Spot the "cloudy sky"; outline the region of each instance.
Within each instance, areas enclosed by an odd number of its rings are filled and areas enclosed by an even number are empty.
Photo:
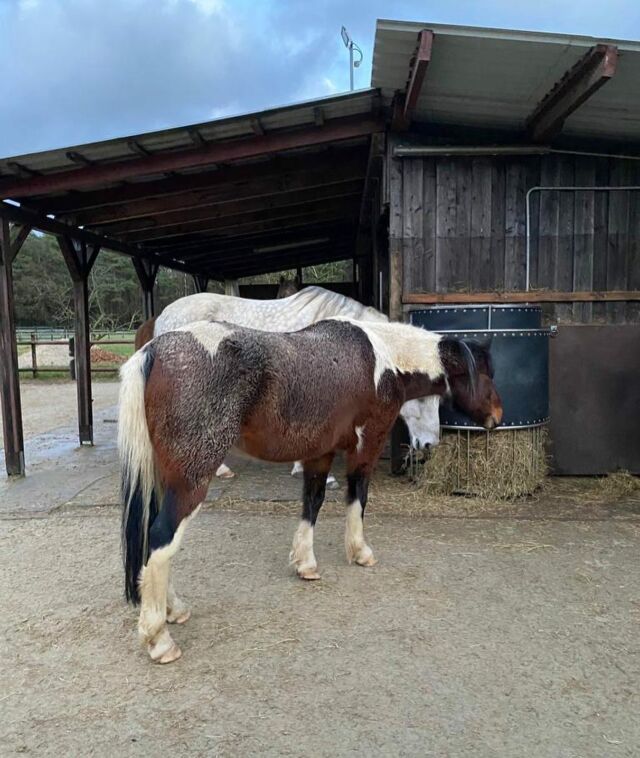
[[[347,53],[340,38],[340,27],[344,23],[365,54],[363,66],[356,71],[356,87],[368,87],[376,17],[576,33],[615,38],[640,39],[640,0],[347,0],[0,0],[0,153],[1,157],[196,122],[348,90]]]

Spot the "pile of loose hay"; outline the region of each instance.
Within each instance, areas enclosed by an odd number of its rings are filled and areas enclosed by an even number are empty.
[[[462,494],[491,499],[509,499],[530,494],[543,484],[547,471],[547,464],[545,448],[546,429],[538,427],[527,429],[505,429],[490,433],[480,431],[444,430],[440,445],[433,449],[416,477],[418,483],[429,495],[443,495]]]

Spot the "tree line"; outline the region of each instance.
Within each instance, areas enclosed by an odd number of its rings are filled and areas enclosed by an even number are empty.
[[[74,322],[74,305],[71,279],[56,240],[53,236],[32,233],[28,237],[13,264],[16,325],[23,326],[72,327]],[[130,258],[107,251],[101,251],[91,272],[89,280],[89,307],[92,330],[114,330],[137,326],[143,320],[140,284]],[[193,280],[189,275],[167,269],[161,268],[156,281],[156,307],[158,312],[173,300],[196,292]],[[306,283],[349,280],[351,263],[346,261],[304,269],[304,279]],[[249,283],[278,282],[280,273],[263,275],[241,281]],[[211,281],[208,290],[222,292],[222,285]],[[286,272],[293,278],[294,272]]]

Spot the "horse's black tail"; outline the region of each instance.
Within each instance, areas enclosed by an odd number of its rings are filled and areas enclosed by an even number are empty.
[[[125,593],[127,601],[137,604],[141,601],[138,584],[141,571],[148,557],[148,540],[149,530],[158,510],[153,450],[147,424],[144,400],[145,385],[154,363],[155,349],[152,343],[134,354],[120,370],[121,384],[119,398],[118,445],[121,468],[121,492],[123,504],[121,535],[125,577]]]

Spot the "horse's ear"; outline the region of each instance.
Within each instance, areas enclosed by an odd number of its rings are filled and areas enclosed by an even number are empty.
[[[486,350],[490,350],[493,340],[493,335],[489,334],[482,338],[477,341],[481,348]]]

